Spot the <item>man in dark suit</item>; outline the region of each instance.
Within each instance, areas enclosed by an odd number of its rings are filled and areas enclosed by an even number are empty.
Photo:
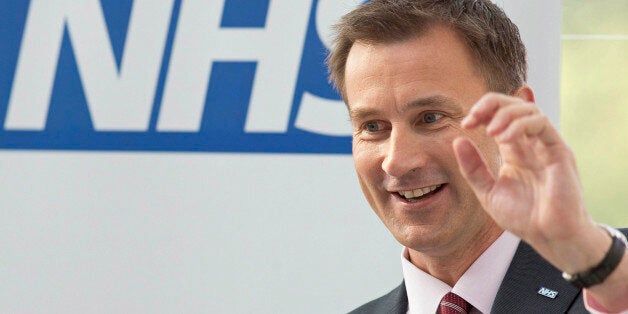
[[[556,130],[534,104],[534,93],[526,83],[526,55],[517,28],[500,9],[488,0],[374,0],[346,15],[338,25],[335,45],[328,60],[332,79],[348,107],[353,127],[353,156],[360,185],[371,207],[397,240],[405,247],[402,260],[404,283],[387,295],[356,309],[357,313],[477,313],[586,312],[585,305],[592,310],[620,311],[628,308],[628,260],[625,240],[614,230],[603,228],[593,222],[585,210],[573,155]]]

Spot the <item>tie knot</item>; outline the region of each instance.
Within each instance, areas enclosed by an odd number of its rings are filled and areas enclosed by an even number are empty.
[[[449,292],[441,300],[438,313],[443,314],[468,314],[470,310],[472,306],[461,297],[453,293]]]

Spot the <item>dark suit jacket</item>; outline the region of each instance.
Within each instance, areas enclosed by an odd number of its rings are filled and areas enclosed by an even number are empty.
[[[491,312],[492,313],[589,313],[584,307],[582,291],[573,286],[562,278],[562,273],[546,261],[527,244],[522,241],[519,245],[511,263],[497,293]],[[408,300],[404,282],[387,294],[360,307],[351,312],[352,314],[363,313],[371,313],[376,314],[391,313],[405,314],[408,307]],[[539,289],[543,287],[559,292],[554,299],[538,294]],[[622,229],[622,233],[627,233],[628,229]]]

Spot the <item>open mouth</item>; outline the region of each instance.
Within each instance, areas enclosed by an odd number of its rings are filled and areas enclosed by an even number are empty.
[[[406,201],[412,203],[418,202],[431,196],[437,193],[446,185],[441,184],[440,185],[436,185],[417,189],[413,190],[403,191],[399,191],[395,193]]]

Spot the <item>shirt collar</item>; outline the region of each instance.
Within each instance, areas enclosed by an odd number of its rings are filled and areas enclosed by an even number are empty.
[[[506,231],[482,253],[457,282],[454,288],[416,267],[409,261],[407,248],[403,249],[401,260],[405,285],[408,297],[408,313],[435,313],[442,298],[445,294],[451,291],[462,297],[476,309],[483,313],[489,313],[500,285],[512,260],[519,243],[519,238]],[[482,283],[482,288],[478,290],[478,283]]]

